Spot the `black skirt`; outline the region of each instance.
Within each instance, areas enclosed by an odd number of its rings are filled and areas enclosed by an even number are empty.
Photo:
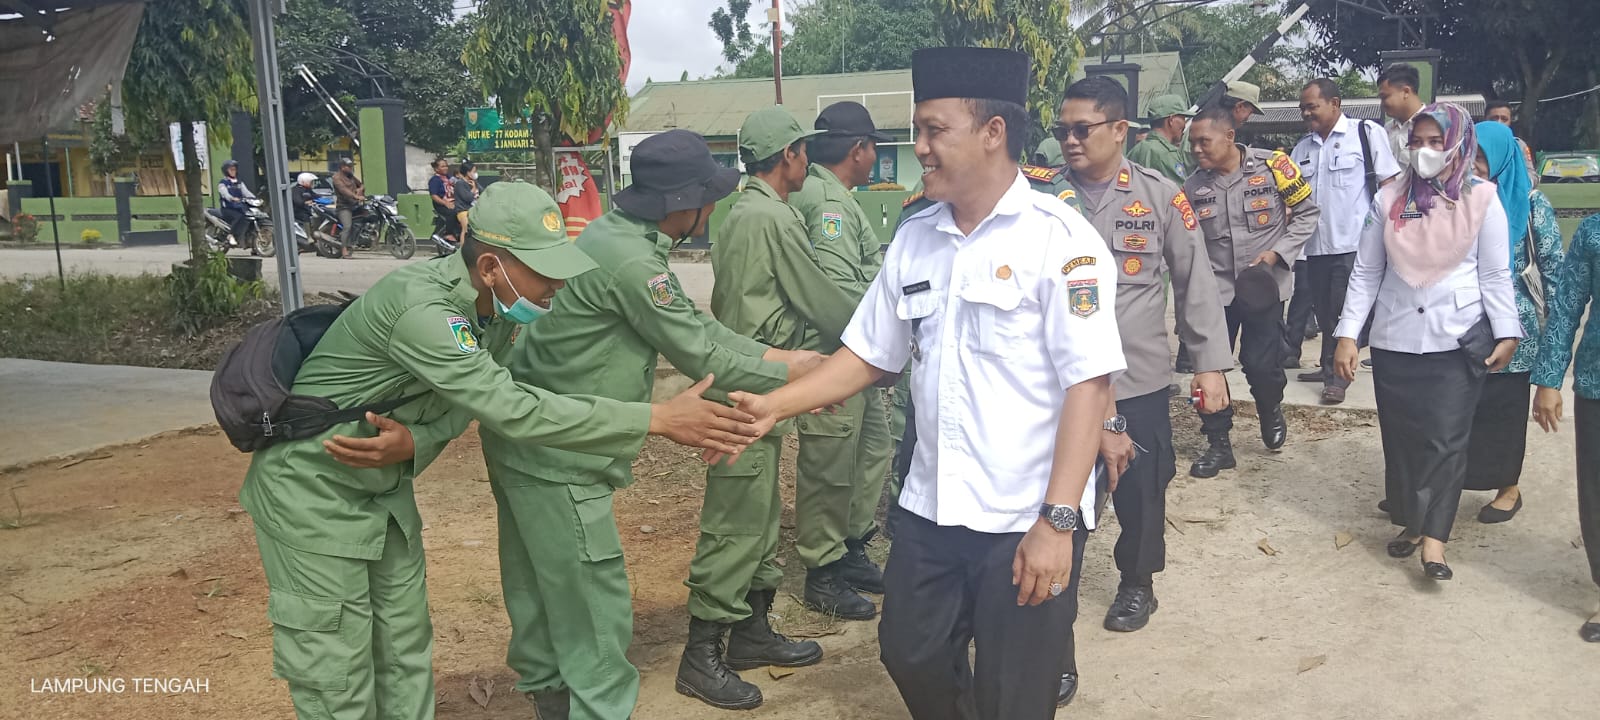
[[[1530,372],[1491,374],[1486,380],[1474,415],[1468,451],[1468,463],[1464,489],[1475,491],[1499,490],[1517,485],[1524,464],[1531,400]]]
[[[1458,507],[1466,473],[1467,455],[1473,417],[1486,373],[1482,367],[1470,368],[1468,354],[1461,350],[1423,354],[1393,352],[1372,349],[1373,378],[1385,464],[1385,483],[1392,524],[1406,528],[1407,535],[1420,535],[1447,542]]]

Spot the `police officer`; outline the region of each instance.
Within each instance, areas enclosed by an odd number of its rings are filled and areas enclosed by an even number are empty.
[[[921,49],[912,55],[917,147],[928,195],[939,202],[905,220],[844,338],[845,346],[812,374],[765,397],[734,396],[763,426],[848,397],[915,360],[912,385],[921,440],[898,510],[879,634],[883,662],[914,719],[1041,720],[1055,716],[1058,675],[1065,657],[1064,637],[1076,612],[1076,572],[1095,509],[1089,479],[1111,395],[1111,377],[1124,367],[1114,315],[1117,289],[1111,254],[1088,221],[1062,203],[1030,190],[1018,170],[1029,115],[1023,106],[1031,78],[1027,56],[1008,50],[954,47]]]
[[[1311,190],[1292,159],[1282,152],[1248,148],[1235,142],[1235,118],[1227,109],[1211,108],[1201,112],[1191,125],[1191,140],[1200,168],[1184,185],[1201,227],[1226,314],[1230,345],[1238,338],[1241,364],[1257,407],[1261,438],[1268,449],[1280,449],[1288,436],[1281,404],[1286,377],[1283,367],[1283,302],[1290,294],[1292,276],[1291,265],[1317,226],[1320,211],[1309,200]],[[1190,475],[1205,478],[1236,466],[1231,447],[1232,409],[1201,415],[1202,428],[1210,447],[1191,466]]]
[[[730,465],[714,464],[708,469],[699,540],[688,578],[690,631],[677,676],[677,691],[723,709],[747,709],[762,704],[760,688],[743,680],[733,671],[768,666],[805,666],[821,661],[822,649],[815,641],[792,642],[767,630],[762,642],[744,642],[736,630],[723,661],[722,638],[729,628],[754,619],[763,627],[783,573],[776,560],[781,504],[778,481],[781,432],[756,441]],[[773,348],[802,348],[810,331],[824,338],[839,338],[856,305],[822,270],[810,244],[804,219],[786,200],[803,187],[808,171],[806,140],[820,132],[804,130],[793,116],[779,106],[753,112],[741,126],[739,148],[747,173],[746,188],[722,224],[711,253],[715,282],[711,304],[714,317],[733,331]]]
[[[273,674],[287,681],[297,714],[302,720],[387,717],[425,720],[435,715],[432,637],[425,590],[422,524],[413,495],[413,481],[472,420],[503,437],[625,460],[635,457],[647,433],[663,435],[683,444],[733,451],[755,431],[737,422],[738,412],[698,398],[705,381],[667,403],[654,405],[562,396],[517,384],[491,354],[504,352],[513,327],[529,321],[567,279],[595,268],[594,262],[568,242],[555,201],[533,185],[513,182],[497,184],[474,211],[473,235],[458,255],[416,263],[391,272],[342,312],[306,359],[294,382],[294,393],[326,397],[343,408],[420,393],[387,416],[340,424],[313,438],[280,442],[254,454],[239,499],[252,518],[269,588],[267,615],[274,627]]]
[[[866,544],[876,534],[875,517],[893,451],[881,391],[871,387],[846,402],[837,412],[798,417],[799,444],[796,487],[796,551],[808,570],[802,599],[808,607],[846,619],[865,620],[876,616],[876,606],[856,592],[882,593],[882,571],[866,556]],[[814,127],[823,133],[810,139],[805,148],[811,164],[803,187],[787,200],[805,219],[821,270],[857,304],[881,266],[882,242],[849,188],[868,184],[877,158],[877,142],[890,142],[894,138],[877,130],[865,106],[847,101],[830,105],[818,115]],[[839,339],[810,331],[803,347],[830,353],[839,347]]]
[[[740,173],[716,164],[703,138],[687,130],[672,130],[644,140],[633,152],[634,183],[615,196],[613,209],[589,225],[575,242],[599,267],[570,280],[549,312],[518,335],[506,364],[515,380],[559,393],[601,396],[625,402],[647,402],[651,396],[658,353],[689,377],[713,376],[716,389],[771,390],[822,360],[820,354],[773,349],[732,332],[697,309],[667,264],[670,249],[683,240],[703,233],[716,201],[734,191]],[[507,663],[520,674],[517,690],[532,694],[541,720],[624,720],[631,715],[638,693],[638,672],[625,658],[632,634],[631,597],[611,504],[612,491],[632,484],[631,460],[547,448],[488,431],[482,434],[484,455],[499,513],[501,582],[512,633]],[[736,645],[766,628],[762,617],[733,630]]]
[[[1153,128],[1148,136],[1128,151],[1127,158],[1135,164],[1154,170],[1180,185],[1185,181],[1192,167],[1185,152],[1178,147],[1189,120],[1194,114],[1180,97],[1175,95],[1164,95],[1153,99],[1148,108]]]
[[[1165,325],[1166,291],[1161,268],[1170,271],[1174,302],[1180,307],[1178,331],[1189,342],[1201,371],[1194,376],[1192,388],[1203,391],[1202,412],[1214,412],[1228,405],[1227,387],[1221,372],[1233,365],[1222,307],[1195,215],[1183,191],[1159,172],[1124,159],[1121,152],[1126,136],[1127,93],[1117,81],[1103,76],[1079,80],[1067,89],[1057,125],[1070,177],[1088,219],[1108,244],[1117,272],[1117,324],[1128,369],[1114,384],[1116,402],[1101,444],[1109,455],[1130,452],[1129,440],[1147,452],[1122,475],[1113,496],[1121,530],[1114,554],[1121,577],[1116,597],[1104,618],[1104,628],[1125,633],[1143,628],[1156,608],[1152,576],[1164,569],[1165,490],[1176,471],[1168,403],[1172,358]],[[1076,662],[1071,656],[1058,701],[1068,703],[1077,688]]]

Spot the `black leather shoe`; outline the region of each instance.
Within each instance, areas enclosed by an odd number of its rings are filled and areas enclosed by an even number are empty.
[[[846,554],[839,562],[841,577],[848,586],[856,591],[880,594],[884,593],[882,570],[867,556],[865,547],[876,531],[872,531],[860,540],[845,539],[845,543],[847,550]]]
[[[727,625],[691,618],[688,640],[680,662],[675,687],[680,694],[696,698],[714,707],[733,710],[758,708],[764,702],[760,689],[753,684],[744,681],[725,663],[723,655],[723,635],[729,630]]]
[[[1591,621],[1583,624],[1580,628],[1579,633],[1582,640],[1589,643],[1600,643],[1600,622]]]
[[[1147,625],[1151,615],[1158,609],[1158,602],[1152,588],[1141,586],[1121,587],[1104,620],[1105,629],[1117,632],[1132,632],[1141,629]]]
[[[869,620],[876,617],[876,606],[869,600],[859,595],[842,576],[842,560],[822,567],[808,570],[802,600],[807,608],[849,620]]]
[[[535,720],[568,720],[570,716],[570,691],[563,689],[528,694],[535,707]]]
[[[1391,508],[1391,505],[1388,499],[1384,499],[1379,501],[1377,507],[1380,512],[1389,513]]]
[[[1212,438],[1206,451],[1191,465],[1190,476],[1198,478],[1211,478],[1217,476],[1221,470],[1232,469],[1237,466],[1232,450],[1230,440],[1226,435]]]
[[[1446,581],[1453,579],[1453,572],[1447,564],[1442,562],[1430,562],[1423,559],[1422,564],[1425,576],[1431,580],[1440,581]]]
[[[1060,683],[1056,707],[1064,707],[1070,704],[1076,695],[1078,688],[1078,675],[1075,673],[1063,673],[1060,679]]]
[[[1296,380],[1300,382],[1307,382],[1320,383],[1325,381],[1325,373],[1319,369],[1318,370],[1301,373],[1296,376]]]
[[[1480,523],[1489,524],[1503,523],[1513,519],[1523,506],[1522,499],[1520,493],[1511,510],[1503,510],[1495,507],[1491,504],[1483,506],[1478,514],[1477,518]]]
[[[1287,427],[1281,404],[1260,411],[1260,434],[1266,448],[1270,450],[1280,449],[1285,443],[1287,439]]]
[[[727,665],[734,670],[746,670],[764,666],[799,667],[816,664],[822,659],[823,649],[814,641],[793,641],[771,628],[767,615],[776,591],[750,591],[746,598],[752,608],[752,616],[732,625],[727,650]]]
[[[1298,357],[1286,355],[1281,366],[1287,370],[1296,370],[1301,368],[1301,361]]]
[[[1420,544],[1404,537],[1399,537],[1389,542],[1386,547],[1386,551],[1390,557],[1399,559],[1409,557],[1414,553]]]

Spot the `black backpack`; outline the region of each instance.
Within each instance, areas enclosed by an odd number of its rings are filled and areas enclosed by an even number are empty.
[[[217,421],[232,444],[242,452],[254,452],[283,441],[313,437],[338,424],[363,419],[367,412],[386,413],[420,396],[416,394],[343,409],[327,398],[295,394],[290,391],[300,367],[332,324],[349,304],[321,305],[302,308],[283,317],[261,323],[249,330],[241,341],[226,352],[214,374],[209,394]]]

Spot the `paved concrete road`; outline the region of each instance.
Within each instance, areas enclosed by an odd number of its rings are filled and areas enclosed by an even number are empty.
[[[0,359],[0,468],[87,451],[99,447],[136,441],[166,431],[214,423],[215,419],[208,398],[211,372],[45,362],[19,359]]]
[[[363,292],[384,275],[402,265],[432,257],[426,249],[419,249],[418,255],[410,261],[400,261],[386,255],[361,252],[349,261],[323,258],[310,254],[300,254],[302,284],[307,292]],[[173,264],[187,260],[187,246],[172,246],[62,250],[63,264],[68,273],[94,272],[115,275],[166,274]],[[35,277],[52,277],[57,271],[55,254],[51,248],[0,249],[0,278]],[[675,262],[673,266],[689,295],[703,308],[709,308],[712,285],[711,266],[707,263]],[[268,285],[275,288],[277,281],[276,260],[263,260],[263,278]]]

